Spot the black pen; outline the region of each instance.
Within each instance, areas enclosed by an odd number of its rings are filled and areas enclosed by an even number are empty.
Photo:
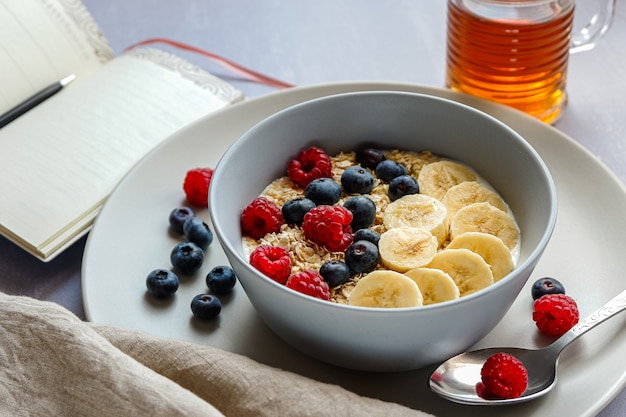
[[[60,91],[65,86],[75,78],[75,74],[71,74],[57,82],[47,87],[13,108],[4,114],[0,116],[0,129],[9,123]]]

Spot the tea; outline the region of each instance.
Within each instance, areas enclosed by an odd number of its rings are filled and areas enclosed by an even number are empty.
[[[446,84],[452,89],[511,106],[548,123],[555,121],[567,101],[565,87],[574,9],[573,3],[564,10],[554,6],[555,2],[540,9],[536,7],[532,10],[523,6],[529,2],[478,2],[470,0],[449,0],[448,5],[448,39]]]

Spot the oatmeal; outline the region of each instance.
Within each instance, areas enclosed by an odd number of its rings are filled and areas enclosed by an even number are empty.
[[[324,243],[331,231],[335,230],[349,237],[347,244],[354,244],[353,233],[357,231],[346,228],[345,215],[354,221],[366,211],[370,200],[373,204],[368,228],[381,238],[373,245],[364,245],[363,251],[373,250],[378,260],[370,271],[351,273],[345,282],[330,288],[330,301],[343,304],[366,305],[388,307],[384,290],[378,295],[376,285],[389,286],[390,280],[405,279],[401,284],[418,294],[408,302],[420,305],[443,301],[477,291],[500,279],[514,268],[514,249],[519,243],[519,230],[505,202],[470,167],[438,156],[429,151],[417,152],[392,149],[381,154],[383,160],[396,162],[399,170],[391,180],[377,167],[363,167],[357,163],[357,152],[344,152],[328,157],[331,165],[328,175],[333,181],[320,182],[319,187],[332,195],[347,177],[343,175],[348,168],[359,166],[357,177],[349,180],[364,183],[368,192],[362,194],[340,191],[339,198],[331,205],[334,209],[320,214],[319,223],[338,218],[340,223],[313,227],[308,236],[302,225],[277,221],[273,230],[256,239],[244,234],[244,247],[251,253],[261,245],[284,248],[289,254],[291,275],[310,270],[319,271],[325,263],[333,260],[346,262],[346,247],[341,246],[341,250],[329,250],[329,243]],[[288,176],[275,179],[261,194],[279,210],[289,202],[300,202],[307,198],[307,188],[298,184]],[[363,304],[351,299],[351,294],[360,281],[375,270],[394,271],[394,276],[379,272],[368,284],[367,297],[372,298]],[[474,262],[468,271],[463,271],[462,262]],[[314,216],[307,207],[304,219]],[[431,275],[427,269],[438,269],[437,273]],[[347,215],[345,206],[353,210]],[[493,252],[492,246],[501,250]],[[490,217],[496,218],[490,225]],[[344,244],[335,239],[337,245]],[[392,287],[400,283],[393,281]]]

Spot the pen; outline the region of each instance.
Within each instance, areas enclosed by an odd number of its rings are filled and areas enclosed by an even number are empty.
[[[4,114],[0,116],[0,129],[28,111],[57,93],[75,78],[75,74],[71,74],[57,82],[47,87],[29,98]]]

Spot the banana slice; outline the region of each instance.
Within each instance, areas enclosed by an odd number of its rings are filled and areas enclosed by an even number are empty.
[[[481,203],[474,203],[460,209],[452,219],[450,226],[450,239],[452,240],[464,233],[469,232],[481,232],[491,234],[500,238],[511,251],[516,247],[519,241],[520,233],[519,229],[512,215],[496,208],[489,203],[483,202]]]
[[[453,279],[459,290],[462,297],[487,287],[493,283],[493,275],[489,266],[485,260],[479,255],[467,249],[446,249],[439,252],[426,267],[431,268],[439,269],[447,273]]]
[[[423,304],[426,305],[452,300],[460,297],[460,293],[459,289],[452,278],[445,272],[439,269],[427,268],[418,268],[407,271],[404,275],[415,281],[423,297]]]
[[[367,307],[390,308],[413,307],[423,305],[423,297],[416,283],[411,279],[397,272],[386,270],[377,270],[371,272],[359,280],[348,296],[348,305]]]
[[[428,264],[436,254],[439,245],[436,238],[428,231],[422,228],[408,227],[397,227],[399,228],[389,229],[381,234],[378,245],[379,253],[381,261],[384,265],[393,270],[399,272],[404,272]]]
[[[439,244],[442,244],[448,237],[447,211],[442,202],[430,196],[422,194],[405,195],[386,206],[383,216],[383,225],[388,229],[407,227],[423,228],[435,236]]]
[[[514,269],[514,261],[511,252],[501,239],[493,235],[480,232],[466,232],[453,239],[447,247],[447,249],[455,249],[464,248],[478,254],[490,265],[494,281],[498,281]]]
[[[464,164],[448,160],[443,160],[424,165],[418,174],[418,181],[420,193],[432,196],[441,201],[446,193],[451,187],[466,181],[476,181],[478,177],[474,171]]]
[[[442,201],[448,212],[448,219],[450,222],[458,210],[468,205],[479,202],[486,202],[503,211],[508,212],[508,206],[500,196],[494,191],[488,188],[476,181],[466,181],[451,187],[444,196]]]

